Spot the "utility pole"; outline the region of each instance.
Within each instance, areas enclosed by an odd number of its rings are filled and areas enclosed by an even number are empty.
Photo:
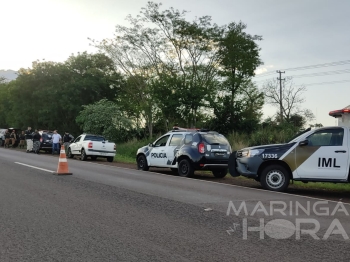
[[[282,104],[283,100],[282,95],[282,81],[286,80],[284,79],[286,78],[282,79],[281,76],[281,74],[286,72],[284,70],[283,72],[279,70],[275,72],[279,73],[279,77],[276,79],[280,81],[280,102],[279,100],[280,104],[280,123],[284,122],[283,121],[283,108]]]

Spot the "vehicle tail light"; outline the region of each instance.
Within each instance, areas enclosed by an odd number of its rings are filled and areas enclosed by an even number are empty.
[[[201,144],[198,144],[198,149],[199,153],[205,153],[205,145],[203,143],[199,143]]]
[[[42,140],[44,139],[40,138],[40,142],[44,141]]]
[[[94,143],[90,142],[89,141],[88,148],[93,148],[93,144]]]
[[[114,150],[116,150],[116,144],[114,144]]]

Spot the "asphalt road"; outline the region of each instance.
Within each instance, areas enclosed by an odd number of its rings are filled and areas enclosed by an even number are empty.
[[[102,165],[88,162],[68,161],[72,176],[57,176],[50,174],[57,169],[58,159],[50,156],[29,154],[0,148],[0,261],[258,261],[350,261],[350,240],[343,239],[350,235],[349,204],[340,205],[336,202],[321,202],[317,199],[245,188],[222,184]],[[311,236],[304,230],[311,230],[319,225],[320,229]],[[247,221],[248,230],[245,228],[244,221]],[[300,223],[300,230],[295,226]]]

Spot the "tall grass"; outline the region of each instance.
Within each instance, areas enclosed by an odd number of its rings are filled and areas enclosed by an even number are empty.
[[[117,161],[131,163],[136,163],[136,154],[138,149],[149,144],[152,140],[153,143],[153,139],[145,139],[141,140],[133,139],[125,143],[117,144],[117,158],[116,156]]]
[[[241,149],[245,147],[272,144],[286,143],[295,135],[295,131],[291,129],[284,129],[280,130],[273,128],[268,127],[266,128],[261,128],[249,134],[245,133],[240,133],[234,132],[228,135],[227,138],[231,145],[233,151]]]

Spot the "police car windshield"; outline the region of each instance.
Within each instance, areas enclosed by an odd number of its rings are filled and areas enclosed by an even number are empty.
[[[223,145],[227,145],[229,144],[225,137],[223,135],[217,134],[209,133],[207,134],[203,134],[202,136],[205,141],[209,144],[211,145],[218,144]]]

